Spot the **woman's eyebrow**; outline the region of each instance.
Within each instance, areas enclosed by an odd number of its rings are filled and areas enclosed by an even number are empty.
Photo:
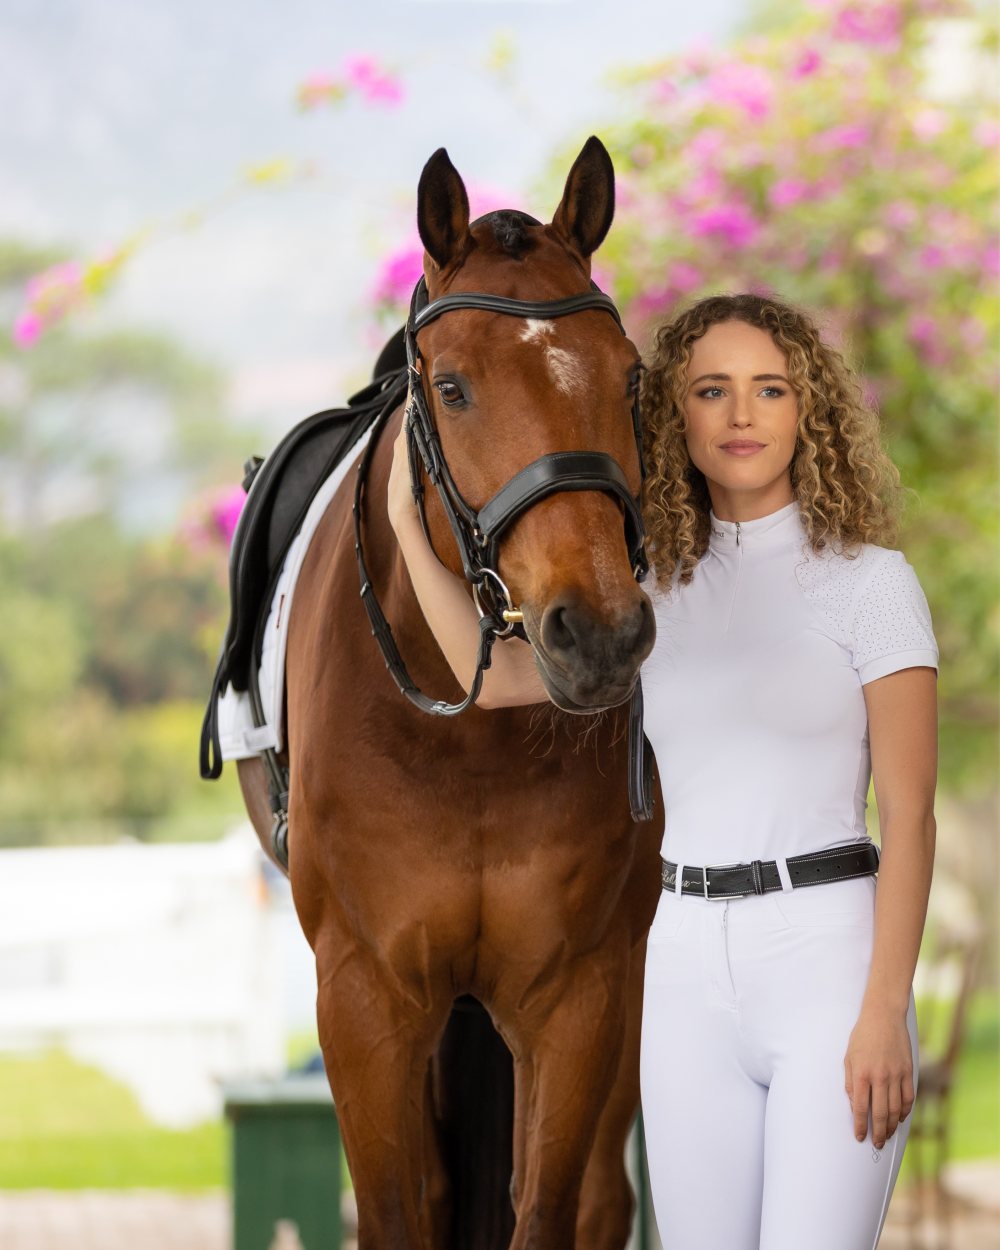
[[[720,380],[731,381],[731,376],[723,373],[709,373],[701,376],[693,381],[690,385],[694,385],[703,380]],[[779,380],[787,383],[789,380],[782,375],[770,374],[756,375],[750,380],[757,381],[762,381]]]

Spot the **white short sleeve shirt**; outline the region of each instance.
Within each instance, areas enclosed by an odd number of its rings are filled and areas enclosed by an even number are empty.
[[[866,811],[871,772],[864,684],[909,666],[938,667],[938,651],[926,598],[914,571],[901,552],[865,543],[846,552],[811,552],[797,500],[767,516],[744,522],[720,521],[712,511],[709,545],[686,587],[675,577],[668,593],[647,587],[656,615],[657,643],[641,669],[646,732],[654,751],[666,809],[662,856],[678,863],[701,865],[789,856],[867,838]]]

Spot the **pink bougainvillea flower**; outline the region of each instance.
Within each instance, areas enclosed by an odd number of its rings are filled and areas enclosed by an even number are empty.
[[[404,242],[382,260],[372,287],[372,298],[382,311],[407,305],[414,286],[421,276],[424,249],[415,229]],[[510,206],[512,196],[490,185],[470,183],[466,187],[470,206],[470,222],[496,209]]]
[[[210,511],[211,519],[216,531],[228,546],[230,544],[246,500],[246,495],[241,486],[228,488],[217,496],[212,503]]]
[[[355,55],[347,58],[344,63],[344,72],[348,81],[357,88],[366,99],[391,104],[398,104],[403,98],[402,87],[398,79],[391,75],[378,65],[373,57],[362,55]]]
[[[722,177],[716,169],[710,168],[704,168],[684,184],[684,190],[691,199],[698,200],[710,199],[721,194],[724,186]]]
[[[709,99],[717,103],[733,105],[741,109],[747,117],[759,120],[769,115],[774,91],[774,85],[769,74],[762,66],[738,62],[731,62],[718,66],[707,79],[706,90]]]
[[[916,207],[908,201],[892,201],[884,207],[883,218],[886,224],[892,228],[905,230],[913,226],[918,219],[918,213]]]
[[[947,266],[949,259],[948,251],[943,247],[934,243],[925,245],[920,251],[919,256],[920,264],[927,270],[936,270]]]
[[[653,85],[651,93],[653,100],[657,102],[668,102],[674,100],[679,94],[678,88],[672,77],[666,76],[657,80]]]
[[[776,208],[783,208],[792,206],[808,198],[809,190],[809,184],[802,179],[790,177],[777,180],[771,187],[768,194],[769,202]]]
[[[928,141],[940,135],[948,127],[948,118],[942,109],[926,107],[916,113],[912,120],[913,133],[921,140]]]
[[[920,349],[927,362],[936,365],[941,365],[947,362],[949,355],[940,326],[931,316],[920,312],[910,315],[907,324],[907,334],[912,344]]]
[[[367,55],[353,55],[345,58],[341,76],[336,77],[325,71],[315,72],[302,82],[297,90],[297,98],[300,108],[307,109],[314,108],[323,103],[334,103],[346,98],[352,90],[368,101],[396,106],[403,98],[403,87],[398,77],[391,74],[372,57]]]
[[[40,336],[43,327],[41,318],[35,313],[28,311],[20,314],[15,320],[13,332],[13,340],[18,347],[25,348],[33,346]]]
[[[422,273],[423,244],[405,246],[386,258],[379,269],[373,289],[373,299],[380,304],[402,304],[408,301],[414,287]]]
[[[470,222],[488,213],[499,209],[515,207],[512,196],[506,192],[486,184],[470,182],[466,184],[470,207]]]
[[[619,172],[615,174],[614,188],[615,204],[618,209],[627,209],[633,206],[635,199],[631,184],[623,173]]]
[[[632,302],[630,308],[637,318],[644,320],[669,310],[676,302],[679,294],[675,288],[668,284],[663,284],[658,286],[647,286]]]
[[[796,80],[809,77],[817,71],[822,63],[821,54],[814,48],[804,48],[793,65],[790,72],[792,79]]]
[[[704,280],[701,271],[693,265],[683,260],[677,260],[671,265],[669,271],[669,279],[671,286],[681,293],[686,293],[699,287]]]
[[[722,239],[730,246],[737,249],[748,247],[756,239],[758,232],[758,224],[746,206],[736,200],[727,204],[715,206],[699,212],[690,221],[690,229],[695,236],[712,236]]]
[[[85,268],[76,261],[58,262],[27,280],[25,287],[25,305],[16,316],[13,331],[13,340],[21,349],[33,346],[45,330],[64,317],[89,294],[96,293],[106,284],[109,274],[120,261],[116,253],[111,253],[111,259],[93,262]]]
[[[614,298],[614,287],[615,277],[613,272],[606,267],[596,264],[592,265],[591,278],[604,293]]]
[[[811,138],[810,145],[813,151],[820,152],[834,151],[840,149],[855,149],[864,147],[869,143],[870,135],[869,127],[861,123],[846,123],[833,126],[821,131],[817,131]]]
[[[687,143],[685,150],[686,154],[698,160],[711,160],[726,145],[726,134],[720,127],[704,127]]]
[[[893,0],[883,3],[862,2],[843,5],[835,14],[832,27],[833,38],[860,43],[883,50],[895,49],[899,45],[902,17],[899,4]]]

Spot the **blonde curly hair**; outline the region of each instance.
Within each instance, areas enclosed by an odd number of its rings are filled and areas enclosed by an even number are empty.
[[[739,320],[768,332],[786,358],[789,378],[798,400],[798,430],[789,474],[812,549],[817,552],[834,542],[840,551],[866,541],[887,547],[896,541],[903,491],[898,470],[882,446],[877,413],[865,402],[859,380],[839,352],[822,341],[818,329],[803,311],[770,297],[747,293],[716,295],[699,300],[659,327],[654,336],[652,358],[642,375],[640,394],[646,476],[642,492],[647,556],[658,587],[665,590],[680,565],[679,582],[690,582],[694,569],[708,546],[711,502],[704,474],[691,461],[685,441],[685,398],[692,344],[720,321]]]

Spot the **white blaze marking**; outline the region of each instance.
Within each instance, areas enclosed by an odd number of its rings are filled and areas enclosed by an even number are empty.
[[[520,336],[523,341],[532,342],[555,332],[555,327],[551,321],[539,319],[527,319]]]
[[[557,389],[569,395],[583,387],[583,363],[573,352],[546,344],[545,355],[549,370]],[[538,342],[555,333],[555,327],[552,321],[539,319],[527,319],[519,337],[526,342]]]
[[[557,388],[564,393],[571,394],[582,387],[581,369],[581,363],[575,354],[567,350],[554,347],[546,347],[546,355],[550,372]]]

